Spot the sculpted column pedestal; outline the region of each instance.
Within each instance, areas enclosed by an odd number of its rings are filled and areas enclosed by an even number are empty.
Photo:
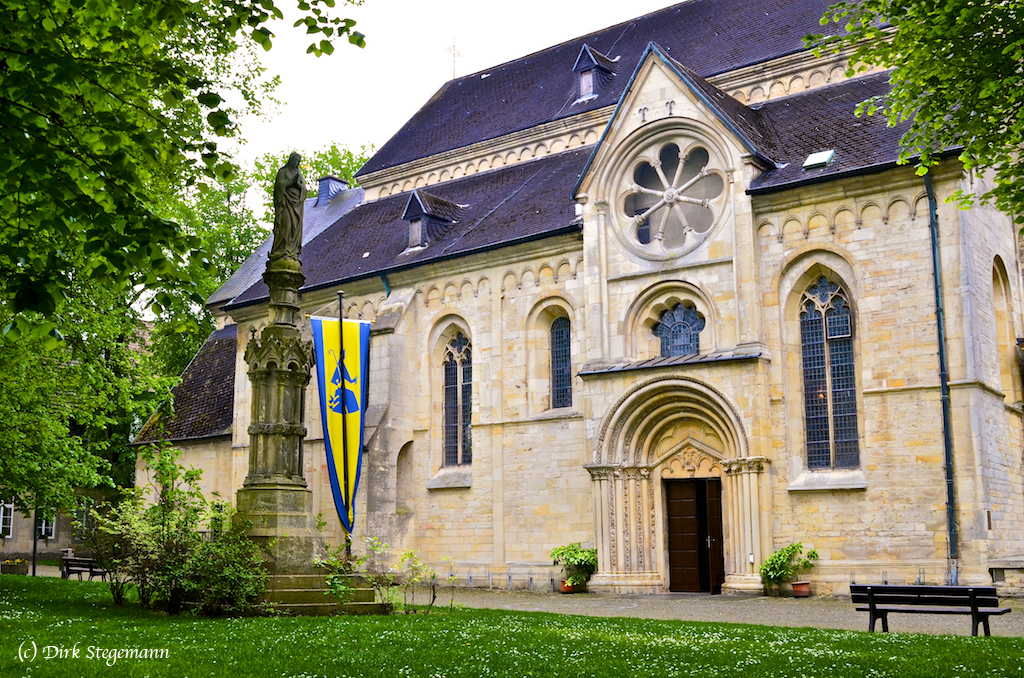
[[[298,168],[298,156],[293,154],[293,158],[278,174],[274,189],[275,213],[274,243],[263,278],[270,291],[268,323],[258,338],[254,329],[245,354],[252,390],[249,460],[249,472],[236,498],[237,520],[251,522],[250,536],[263,544],[268,557],[267,565],[272,575],[313,574],[313,559],[322,553],[323,541],[315,527],[312,496],[303,474],[303,440],[306,433],[303,418],[305,388],[309,381],[313,355],[311,342],[302,341],[299,326],[301,319],[298,291],[305,279],[298,256],[300,250],[305,186]]]

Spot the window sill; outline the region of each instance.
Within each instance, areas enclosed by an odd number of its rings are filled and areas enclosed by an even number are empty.
[[[472,471],[470,466],[465,466],[457,466],[443,467],[427,482],[427,490],[470,488],[472,484]]]
[[[847,490],[862,490],[867,488],[867,481],[865,472],[860,469],[836,469],[817,471],[804,470],[787,486],[787,490],[791,492],[820,491]]]

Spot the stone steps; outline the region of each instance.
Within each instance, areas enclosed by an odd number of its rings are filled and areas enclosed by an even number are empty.
[[[275,609],[292,615],[309,616],[344,614],[381,614],[381,606],[375,602],[374,590],[359,577],[350,577],[352,589],[349,601],[343,603],[326,587],[326,574],[303,574],[301,575],[274,575],[268,579],[266,592],[260,597],[260,602],[272,603]]]

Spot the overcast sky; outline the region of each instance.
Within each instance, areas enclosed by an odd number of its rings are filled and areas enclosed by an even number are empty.
[[[484,0],[367,0],[363,6],[336,6],[334,14],[357,20],[357,29],[367,37],[364,50],[339,42],[333,55],[317,58],[304,52],[310,41],[301,29],[290,28],[295,19],[271,26],[276,36],[273,49],[262,56],[270,71],[283,78],[276,95],[284,104],[269,120],[242,120],[242,135],[248,142],[238,155],[246,162],[267,152],[290,150],[313,152],[334,142],[356,149],[367,143],[379,148],[453,75],[453,60],[449,50],[453,43],[459,55],[454,62],[456,77],[483,70],[582,35],[675,4],[670,0],[593,0],[584,3],[561,0],[520,0],[495,4]]]

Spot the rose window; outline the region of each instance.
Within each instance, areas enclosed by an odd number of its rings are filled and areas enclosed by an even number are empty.
[[[717,222],[725,204],[725,176],[715,168],[708,150],[696,145],[685,152],[674,142],[660,144],[651,149],[632,165],[632,175],[627,174],[621,179],[622,198],[620,205],[626,219],[625,240],[631,249],[645,255],[657,257],[679,256],[692,250],[705,239]]]

